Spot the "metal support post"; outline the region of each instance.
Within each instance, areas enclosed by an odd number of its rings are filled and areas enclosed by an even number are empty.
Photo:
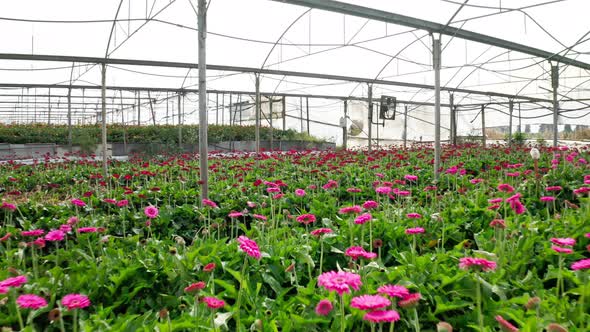
[[[403,134],[403,146],[405,150],[407,147],[407,128],[408,110],[408,105],[405,105],[404,110],[404,115]]]
[[[346,126],[348,114],[348,100],[344,100],[344,122],[342,127],[343,129],[343,147],[346,151],[347,147],[347,126]]]
[[[453,145],[454,145],[455,140],[454,139],[455,128],[456,124],[455,122],[454,105],[454,94],[450,92],[449,97],[449,102],[450,120],[450,124],[449,143]]]
[[[309,111],[309,97],[306,97],[306,111],[307,125],[306,123],[307,134],[310,135],[310,131],[309,124],[310,126]]]
[[[201,200],[208,198],[208,130],[207,107],[206,74],[206,36],[207,32],[206,13],[207,9],[206,4],[206,0],[199,0],[198,3],[198,63],[200,64],[198,69],[199,109],[199,146],[201,193]]]
[[[256,102],[255,109],[255,132],[256,150],[256,154],[260,153],[260,104],[261,100],[260,91],[260,81],[259,74],[255,74],[255,104]]]
[[[485,105],[482,104],[481,107],[481,112],[482,130],[482,145],[485,150],[486,147],[486,127],[485,120]]]
[[[273,96],[269,97],[269,104],[270,122],[270,149],[272,152],[273,148],[273,101],[272,97]]]
[[[441,125],[440,116],[440,79],[441,57],[441,45],[440,38],[433,37],[433,67],[435,75],[435,117],[434,121],[435,125],[434,154],[434,180],[438,181],[439,176],[440,160],[441,153],[440,130]]]
[[[47,124],[50,125],[51,119],[51,89],[49,89],[48,96],[48,115]]]
[[[282,100],[282,130],[285,131],[286,129],[286,97],[283,97]]]
[[[141,124],[141,93],[142,92],[138,91],[137,100],[138,105],[137,110],[137,125],[140,126]]]
[[[508,138],[508,146],[511,147],[512,145],[512,132],[513,114],[513,109],[514,105],[513,100],[509,100],[509,119]]]
[[[372,151],[372,125],[373,111],[372,90],[372,86],[370,83],[368,86],[368,151]]]
[[[71,89],[68,89],[67,101],[68,105],[67,122],[68,120],[68,147],[71,154],[72,151],[72,142],[73,138],[72,127],[72,123],[71,104]]]
[[[102,125],[102,152],[103,172],[103,176],[106,181],[108,175],[107,156],[107,139],[106,116],[106,65],[104,62],[102,65],[102,87],[101,91],[102,109],[101,115]]]
[[[182,119],[181,114],[182,110],[181,103],[181,95],[179,92],[178,97],[178,107],[177,105],[178,113],[178,136],[179,148],[183,149],[182,148]]]
[[[557,97],[558,92],[557,90],[559,86],[559,69],[558,65],[552,65],[551,70],[551,74],[553,93],[553,148],[557,147],[558,141],[558,129],[559,107]]]

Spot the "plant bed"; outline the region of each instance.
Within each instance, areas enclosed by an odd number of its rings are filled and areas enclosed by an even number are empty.
[[[542,331],[553,323],[571,331],[587,331],[590,327],[590,252],[590,176],[588,148],[555,150],[542,147],[537,167],[525,147],[491,146],[484,151],[476,145],[444,147],[440,180],[433,182],[432,150],[427,147],[365,151],[339,151],[212,155],[209,164],[209,200],[200,201],[199,162],[192,153],[133,158],[124,162],[110,160],[110,176],[103,178],[101,164],[93,159],[24,165],[13,162],[0,165],[0,222],[0,326],[29,331],[381,331],[442,331],[450,325],[457,331]]]

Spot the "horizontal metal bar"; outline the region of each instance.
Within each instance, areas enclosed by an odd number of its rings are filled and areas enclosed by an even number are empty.
[[[371,8],[330,0],[273,0],[273,1],[291,4],[354,16],[423,30],[433,33],[438,33],[502,48],[550,60],[580,68],[590,70],[590,64],[532,47],[502,39],[454,27],[420,19]]]
[[[101,86],[85,85],[81,85],[37,84],[5,83],[0,84],[0,88],[36,88],[69,89],[67,88],[77,89],[100,90]],[[349,100],[368,101],[368,98],[363,97],[324,95],[288,93],[266,92],[261,92],[261,96],[294,97],[305,97],[321,99]],[[107,86],[106,90],[129,91],[171,92],[183,94],[190,93],[198,93],[198,89],[176,88],[163,88],[143,87]],[[225,90],[212,89],[207,91],[207,93],[214,94],[224,94],[247,95],[255,96],[255,92],[250,91]],[[396,100],[400,104],[427,106],[433,106],[433,103],[401,100]],[[442,106],[448,107],[448,104],[442,104]]]
[[[404,82],[336,75],[291,71],[220,65],[207,65],[208,70],[226,71],[272,75],[311,78],[352,82],[406,87],[420,89],[435,90],[433,85]],[[46,55],[14,54],[0,53],[0,60],[46,61],[57,62],[75,62],[105,64],[111,64],[137,66],[166,67],[179,68],[190,68],[197,69],[199,64],[193,63],[173,62],[131,59],[123,59],[71,56]],[[552,100],[493,92],[456,88],[444,87],[440,90],[469,94],[483,95],[539,102],[547,102],[551,104]],[[179,89],[160,89],[155,91],[179,91]],[[22,87],[33,87],[25,85]]]

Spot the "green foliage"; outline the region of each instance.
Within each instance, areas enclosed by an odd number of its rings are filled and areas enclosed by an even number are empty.
[[[0,142],[15,144],[38,143],[52,143],[64,145],[68,143],[68,128],[64,125],[55,125],[33,124],[31,125],[0,125]],[[107,129],[107,141],[111,143],[123,143],[125,139],[128,143],[154,143],[171,145],[178,144],[178,127],[173,125],[135,126],[109,125]],[[208,125],[208,142],[213,143],[228,141],[255,141],[255,126]],[[95,125],[73,126],[73,144],[79,143],[91,150],[101,136],[100,126]],[[299,133],[291,129],[285,130],[273,129],[272,133],[274,140],[306,141],[321,142],[321,140],[305,133]],[[182,142],[188,144],[198,143],[198,135],[199,127],[195,125],[183,125],[182,130]],[[262,140],[270,140],[271,132],[270,127],[260,127],[260,136]]]
[[[522,132],[516,132],[512,134],[512,144],[519,146],[525,145],[524,144],[527,139],[527,134]],[[506,140],[508,140],[508,136],[506,136]]]

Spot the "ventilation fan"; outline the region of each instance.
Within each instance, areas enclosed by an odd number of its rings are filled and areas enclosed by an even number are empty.
[[[348,135],[353,136],[357,136],[361,134],[363,130],[364,124],[365,123],[361,120],[357,119],[355,120],[353,119],[348,129]]]

